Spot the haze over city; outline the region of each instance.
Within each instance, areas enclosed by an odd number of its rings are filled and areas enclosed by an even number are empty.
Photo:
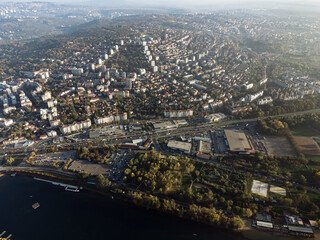
[[[203,240],[320,239],[320,1],[186,0],[134,0],[104,1],[92,0],[0,1],[0,240],[37,240],[76,239]]]
[[[132,7],[138,8],[145,7],[154,7],[177,8],[192,8],[201,9],[205,8],[214,9],[223,9],[246,8],[254,8],[258,7],[273,8],[283,7],[283,4],[291,4],[302,7],[307,8],[311,6],[319,6],[319,1],[315,0],[307,0],[303,1],[297,0],[283,0],[279,1],[275,0],[260,1],[248,0],[227,0],[223,1],[213,0],[201,0],[197,1],[191,0],[152,0],[148,1],[142,0],[121,0],[115,1],[105,0],[99,1],[101,0],[48,0],[46,1],[38,1],[41,2],[48,2],[64,4],[82,5],[97,6],[103,6],[112,8],[117,7],[121,7],[125,8]],[[9,2],[30,2],[32,1],[24,0],[14,1],[0,0],[0,2],[4,3]]]

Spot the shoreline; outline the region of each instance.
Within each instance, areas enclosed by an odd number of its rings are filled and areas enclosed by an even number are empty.
[[[320,230],[316,228],[312,228],[314,232],[314,238],[305,238],[297,237],[293,235],[283,233],[279,232],[271,231],[267,230],[259,229],[256,228],[251,226],[252,219],[242,219],[245,224],[242,230],[241,231],[243,236],[247,238],[249,240],[253,240],[250,233],[257,233],[262,236],[262,240],[267,235],[274,237],[272,239],[286,240],[300,239],[298,240],[311,239],[320,240]]]
[[[133,198],[127,193],[133,190],[127,189],[122,189],[115,187],[107,187],[102,189],[98,189],[97,185],[82,184],[81,186],[84,192],[91,193],[102,196],[120,200],[125,203],[148,211],[152,211],[155,213],[176,217],[180,219],[189,221],[206,226],[207,226],[226,231],[231,231],[235,233],[241,233],[243,230],[237,230],[225,227],[207,223],[200,221],[195,220],[191,218],[183,216],[180,216],[178,212],[174,213],[175,212],[167,212],[150,206],[146,206],[142,204],[137,204]],[[52,175],[51,173],[35,171],[28,171],[24,170],[20,171],[9,170],[4,173],[9,177],[11,173],[15,172],[19,175],[30,177],[40,177],[44,179],[49,180],[55,181],[60,180],[60,182],[80,186],[79,182],[78,182],[73,178],[66,179],[66,178],[60,175]],[[138,193],[147,194],[142,192]],[[183,206],[180,207],[184,208]]]
[[[239,234],[249,240],[256,239],[250,237],[250,233],[257,233],[263,235],[272,237],[272,239],[297,239],[294,235],[287,234],[255,228],[251,226],[252,219],[241,218],[244,223],[243,229],[238,230],[232,229],[225,227],[218,226],[206,223],[192,219],[188,217],[183,217],[176,213],[171,213],[154,208],[142,205],[135,203],[133,199],[126,193],[123,193],[128,190],[107,187],[100,191],[95,185],[90,185],[86,184],[85,186],[82,185],[83,189],[82,191],[86,194],[92,194],[97,196],[106,197],[116,200],[120,200],[121,202],[137,208],[141,209],[145,211],[152,211],[153,214],[166,215],[166,216],[178,218],[182,220],[192,222],[201,225],[211,227],[225,231],[231,231],[236,234]],[[80,185],[75,178],[67,178],[59,174],[55,175],[46,172],[30,171],[17,171],[9,170],[4,172],[0,172],[0,178],[4,176],[10,176],[11,173],[15,172],[22,176],[31,177],[40,177],[47,180],[52,180],[70,184]],[[320,239],[320,230],[316,230],[314,233],[314,238],[310,239]],[[298,239],[304,239],[303,237]]]

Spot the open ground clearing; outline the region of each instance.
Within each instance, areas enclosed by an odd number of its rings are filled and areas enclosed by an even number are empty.
[[[107,174],[109,172],[109,168],[104,164],[98,164],[94,163],[84,160],[75,160],[77,161],[73,161],[69,168],[70,170],[74,170],[80,172],[82,171],[83,172],[89,173],[95,175],[103,174]]]
[[[252,191],[252,193],[254,193],[261,196],[266,197],[267,197],[268,189],[268,184],[266,183],[261,182],[257,180],[253,180]]]
[[[302,153],[306,154],[307,155],[311,155],[320,156],[320,149],[318,145],[312,138],[308,137],[294,137],[295,140],[298,145],[301,149]]]
[[[266,139],[264,140],[268,153],[273,155],[280,156],[294,156],[296,155],[294,150],[291,145],[289,141],[286,137],[270,136],[266,136]]]
[[[286,196],[286,189],[276,186],[272,185],[270,187],[270,192],[278,194],[284,196]]]

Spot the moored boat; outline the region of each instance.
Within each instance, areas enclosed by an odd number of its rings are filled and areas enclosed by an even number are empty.
[[[36,209],[40,207],[40,204],[38,202],[32,205],[33,210],[34,209]]]

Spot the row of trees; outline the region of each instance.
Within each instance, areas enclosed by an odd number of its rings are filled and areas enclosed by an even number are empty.
[[[178,203],[173,199],[168,200],[164,198],[160,199],[156,196],[150,194],[146,194],[141,192],[130,192],[129,195],[133,200],[136,205],[142,206],[163,211],[180,217],[190,219],[207,224],[219,227],[227,228],[237,230],[243,229],[244,224],[242,220],[239,216],[228,216],[224,214],[222,210],[217,210],[214,208],[201,207],[201,206],[194,204],[186,205],[182,205]]]
[[[290,172],[295,172],[293,171],[305,169],[305,165],[306,165],[308,161],[307,159],[293,156],[275,156],[271,155],[266,157],[263,152],[256,152],[255,156],[243,156],[231,155],[218,158],[219,162],[228,165],[232,166],[235,168],[241,169],[252,172],[263,174],[267,176],[272,176],[283,177],[284,172],[289,171],[284,175],[288,177],[293,177]]]
[[[255,118],[269,116],[278,115],[296,112],[310,110],[319,108],[320,104],[320,96],[319,94],[317,95],[312,95],[307,97],[303,99],[291,100],[292,101],[277,100],[270,104],[268,104],[261,106],[256,106],[255,104],[251,104],[251,106],[253,110],[250,112],[240,112],[234,115],[233,118],[240,119],[251,118]]]
[[[298,115],[282,117],[281,116],[280,120],[287,123],[287,125],[291,128],[302,126],[308,126],[312,127],[316,130],[320,131],[320,114],[318,113],[312,113],[310,114]]]

